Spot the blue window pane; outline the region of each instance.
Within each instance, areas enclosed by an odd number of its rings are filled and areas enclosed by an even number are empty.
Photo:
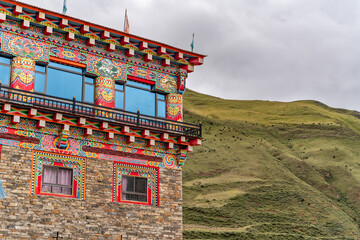
[[[49,95],[66,98],[69,99],[73,99],[73,96],[75,96],[77,100],[81,101],[82,85],[82,76],[77,74],[70,73],[59,70],[48,68],[47,84],[47,88],[46,93]]]
[[[125,109],[124,108],[124,93],[122,92],[116,91],[115,94],[115,108]]]
[[[35,71],[36,71],[40,72],[45,73],[46,67],[45,66],[35,65]]]
[[[116,83],[115,85],[115,89],[118,90],[123,91],[124,90],[124,86],[120,84]]]
[[[68,70],[79,73],[81,73],[84,71],[80,68],[78,68],[69,66],[56,63],[52,62],[50,62],[49,65],[50,67],[54,67]]]
[[[0,79],[1,83],[5,85],[9,85],[10,71],[10,67],[8,66],[0,65]]]
[[[88,83],[94,84],[94,79],[89,77],[85,77],[85,82]]]
[[[137,112],[137,110],[140,110],[140,113],[146,115],[155,116],[155,93],[150,92],[145,90],[138,89],[130,87],[126,87],[126,93],[125,110],[133,112]]]
[[[38,92],[44,93],[45,87],[45,75],[40,73],[36,73],[35,80],[35,85],[34,89],[37,93]]]
[[[148,89],[151,90],[151,85],[149,85],[142,83],[128,80],[127,83],[127,85],[135,86]]]
[[[84,101],[93,103],[94,101],[94,86],[89,84],[85,84],[85,90],[84,97]]]
[[[10,66],[11,60],[12,59],[4,57],[0,57],[0,63],[9,64]]]
[[[165,100],[165,95],[161,94],[158,93],[157,95],[157,99],[164,100]]]
[[[165,103],[164,101],[157,101],[158,105],[157,106],[158,110],[157,108],[158,112],[158,117],[162,117],[164,118],[166,117],[166,113],[164,112],[166,112]]]

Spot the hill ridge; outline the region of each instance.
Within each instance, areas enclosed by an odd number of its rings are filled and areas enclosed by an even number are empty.
[[[184,239],[342,239],[360,239],[360,203],[360,121],[355,110],[335,109],[318,102],[308,100],[286,103],[282,102],[227,100],[206,95],[187,90],[184,96],[185,122],[203,123],[203,145],[195,149],[186,162],[183,173],[184,223]]]

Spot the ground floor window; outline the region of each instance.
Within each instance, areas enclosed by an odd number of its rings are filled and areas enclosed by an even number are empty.
[[[33,154],[32,170],[31,189],[31,193],[34,195],[48,195],[60,197],[67,197],[72,198],[85,199],[85,184],[86,158],[66,155],[57,154],[39,151],[34,151]]]
[[[43,168],[43,178],[41,190],[45,193],[51,193],[68,195],[72,195],[73,169],[57,167],[58,166],[52,166],[44,165]]]
[[[131,164],[119,162],[114,162],[113,169],[114,173],[113,186],[113,202],[120,202],[138,204],[147,205],[158,206],[159,192],[158,194],[159,175],[159,171],[158,167],[154,167]]]
[[[122,200],[127,200],[143,202],[147,202],[147,178],[129,176],[123,175],[122,178],[122,192],[121,197],[122,195]]]

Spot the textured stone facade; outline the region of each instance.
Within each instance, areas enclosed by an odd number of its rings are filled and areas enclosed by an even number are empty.
[[[169,239],[182,239],[182,175],[181,170],[159,168],[159,206],[142,205],[112,202],[113,161],[87,158],[86,169],[86,200],[36,195],[32,195],[30,190],[31,174],[31,167],[33,155],[33,150],[7,146],[1,146],[0,177],[7,197],[0,201],[0,238],[15,239],[64,239]]]

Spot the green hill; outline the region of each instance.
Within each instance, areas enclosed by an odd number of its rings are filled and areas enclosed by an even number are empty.
[[[185,163],[183,174],[183,209],[184,239],[360,239],[360,121],[358,112],[331,108],[321,103],[313,101],[299,101],[287,103],[282,102],[225,100],[187,90],[184,97],[185,122],[203,123],[203,145],[195,148]]]

